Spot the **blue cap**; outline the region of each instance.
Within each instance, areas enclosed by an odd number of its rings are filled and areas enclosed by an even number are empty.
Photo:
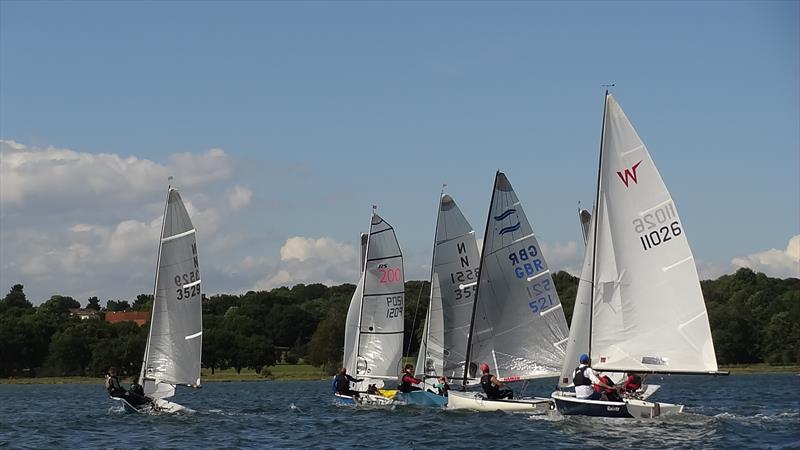
[[[582,354],[579,359],[579,362],[582,363],[588,364],[590,361],[590,357],[586,354]]]

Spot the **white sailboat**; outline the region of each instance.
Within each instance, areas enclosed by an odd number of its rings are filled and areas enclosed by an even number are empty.
[[[191,410],[168,400],[175,394],[176,386],[200,387],[201,354],[202,348],[202,318],[201,285],[195,230],[178,191],[169,187],[160,237],[154,297],[149,332],[139,380],[143,387],[145,395],[153,399],[153,404],[137,409],[121,399],[126,409],[140,411],[149,409],[170,413]]]
[[[356,384],[352,390],[364,392],[370,383],[382,388],[385,380],[396,381],[402,356],[404,325],[404,272],[402,254],[393,227],[373,211],[362,257],[363,262],[361,275],[349,307],[346,321],[343,365],[349,374],[364,381]],[[390,405],[394,400],[379,395],[359,394],[358,398],[335,393],[338,403]]]
[[[445,375],[453,383],[459,382],[465,366],[467,342],[479,272],[480,257],[474,231],[451,196],[443,193],[440,197],[434,243],[432,263],[430,301],[416,367],[417,375],[427,379]],[[425,390],[401,395],[407,403],[431,406],[444,406],[446,398]]]
[[[475,366],[486,361],[493,369],[495,377],[504,382],[521,381],[558,375],[562,364],[569,332],[561,304],[546,261],[531,226],[513,189],[505,174],[497,171],[485,233],[475,300],[473,307],[470,331],[468,335],[466,360]],[[478,393],[450,392],[448,403],[450,409],[464,408],[482,411],[504,410],[513,411],[536,411],[549,410],[552,403],[551,399],[490,400]],[[461,377],[464,384],[476,376],[465,369]],[[470,282],[461,286],[470,287]]]
[[[562,389],[571,385],[579,354],[584,353],[590,355],[595,370],[615,373],[632,372],[643,374],[719,374],[706,310],[693,257],[677,209],[646,148],[613,96],[606,93],[595,211],[587,238],[587,246],[571,326],[570,339],[559,385]],[[668,412],[681,412],[684,406],[631,399],[619,403],[576,399],[574,393],[562,391],[552,393],[557,409],[565,415],[586,415],[620,417],[650,417]],[[642,397],[646,397],[654,391],[652,386]]]

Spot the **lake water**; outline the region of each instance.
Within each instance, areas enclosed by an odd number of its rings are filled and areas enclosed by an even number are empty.
[[[523,414],[458,412],[426,408],[360,409],[333,405],[329,382],[284,382],[208,383],[201,391],[181,390],[174,400],[197,411],[193,414],[170,416],[126,414],[106,395],[102,385],[0,385],[0,448],[117,448],[132,449],[173,448],[287,448],[440,449],[619,448],[800,448],[800,377],[796,374],[744,374],[727,377],[666,377],[653,399],[686,404],[686,413],[649,420],[564,417],[556,413],[542,416]],[[538,380],[528,387],[528,394],[549,395],[554,380]]]

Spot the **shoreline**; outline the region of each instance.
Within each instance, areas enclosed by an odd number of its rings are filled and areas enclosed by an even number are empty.
[[[307,365],[300,364],[296,365],[282,365],[271,367],[272,375],[265,377],[252,371],[243,371],[240,375],[231,370],[216,371],[214,375],[207,373],[202,373],[203,383],[250,382],[293,381],[319,381],[328,380],[329,376],[322,373],[320,369]],[[104,384],[104,377],[97,377],[66,376],[61,377],[9,378],[0,378],[0,385],[9,384]],[[763,364],[747,365],[720,366],[719,369],[729,371],[733,374],[765,374],[800,373],[800,365],[774,366]],[[131,377],[123,378],[124,384],[130,383]]]

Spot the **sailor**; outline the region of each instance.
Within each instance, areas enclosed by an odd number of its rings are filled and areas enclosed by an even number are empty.
[[[438,390],[438,394],[447,398],[450,387],[446,376],[443,375],[438,378],[438,382],[433,386]]]
[[[353,377],[346,373],[346,368],[342,367],[339,368],[337,376],[335,378],[335,389],[338,394],[342,395],[353,396],[357,396],[359,393],[350,389],[350,382],[358,383],[364,381],[363,379],[357,379]]]
[[[632,393],[638,391],[642,386],[643,380],[642,376],[637,373],[631,372],[627,374],[627,377],[624,383],[624,388],[627,393]]]
[[[151,399],[134,391],[126,391],[120,384],[117,374],[117,368],[112,366],[109,369],[106,376],[105,386],[110,396],[123,399],[132,405],[136,406],[151,402]]]
[[[505,399],[509,399],[513,398],[513,391],[507,387],[499,380],[494,375],[490,374],[490,369],[487,363],[482,363],[480,367],[482,374],[480,383],[488,399],[494,400]]]
[[[413,376],[413,372],[414,366],[411,364],[406,364],[404,367],[404,371],[401,375],[401,381],[399,389],[402,393],[406,393],[414,391],[418,391],[423,390],[418,387],[412,385],[422,383],[422,380],[417,379]]]
[[[613,386],[609,386],[600,379],[599,374],[590,367],[591,362],[590,357],[586,354],[582,354],[579,359],[580,365],[574,370],[573,379],[576,394],[576,398],[590,400],[599,400],[602,394],[600,389],[594,390],[593,385],[600,388],[613,389],[618,389]]]

